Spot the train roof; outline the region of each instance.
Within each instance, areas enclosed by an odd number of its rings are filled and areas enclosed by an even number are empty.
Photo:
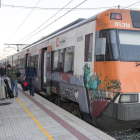
[[[63,27],[48,35],[35,42],[34,42],[31,44],[23,48],[22,50],[26,50],[24,49],[28,48],[33,45],[37,43],[46,39],[49,39],[64,33],[68,31],[78,27],[89,22],[93,20],[95,20],[96,16],[97,15],[93,16],[87,19],[81,18],[78,19],[67,25]]]
[[[36,41],[29,45],[24,47],[22,50],[23,51],[28,48],[34,47],[32,46],[34,45],[38,45],[36,44],[41,43],[47,40],[51,39],[60,35],[71,30],[81,26],[92,21],[97,19],[104,14],[111,11],[113,12],[115,11],[119,12],[126,11],[131,11],[127,9],[109,9],[107,10],[106,10],[91,17],[87,19],[81,18],[78,19],[63,27],[59,29],[44,37]],[[16,53],[17,54],[20,52]]]

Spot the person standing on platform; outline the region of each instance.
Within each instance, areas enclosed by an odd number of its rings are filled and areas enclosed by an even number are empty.
[[[7,66],[7,70],[8,68],[6,75],[5,73],[4,77],[9,77],[11,82],[11,89],[14,95],[14,87],[15,89],[16,94],[15,97],[18,97],[18,92],[17,85],[18,81],[17,74],[15,74],[20,72],[15,68],[12,68],[10,64],[8,64]]]
[[[27,76],[28,80],[30,93],[30,95],[34,96],[34,75],[36,77],[36,81],[38,81],[37,72],[36,68],[34,66],[34,62],[32,61],[31,60],[30,65],[31,66],[27,67],[24,79],[23,79],[24,81]]]
[[[1,69],[0,68],[1,72],[0,71],[1,75],[1,86],[4,82],[4,76],[6,73],[7,72],[6,65],[3,65]]]

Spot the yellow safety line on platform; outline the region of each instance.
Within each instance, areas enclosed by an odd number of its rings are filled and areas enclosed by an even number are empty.
[[[34,121],[43,132],[48,138],[50,140],[54,140],[49,134],[37,120],[29,111],[22,103],[18,98],[16,98],[17,100],[24,109]]]

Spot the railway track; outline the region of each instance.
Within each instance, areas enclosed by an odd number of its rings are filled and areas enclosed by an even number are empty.
[[[113,137],[117,140],[140,140],[140,129],[128,129],[130,130],[119,131],[106,133],[109,135]]]

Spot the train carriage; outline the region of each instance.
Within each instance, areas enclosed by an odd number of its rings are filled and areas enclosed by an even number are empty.
[[[110,9],[94,16],[88,19],[79,19],[45,37],[22,49],[22,51],[12,56],[12,65],[17,65],[22,73],[22,74],[18,81],[22,81],[26,69],[30,63],[31,60],[35,62],[35,66],[37,69],[39,79],[37,83],[35,80],[35,88],[37,93],[41,94],[53,102],[59,104],[67,106],[68,110],[74,114],[73,108],[76,107],[78,114],[86,121],[105,131],[111,131],[124,130],[134,128],[140,128],[140,85],[139,87],[140,79],[140,50],[140,11],[136,11],[121,9]]]

